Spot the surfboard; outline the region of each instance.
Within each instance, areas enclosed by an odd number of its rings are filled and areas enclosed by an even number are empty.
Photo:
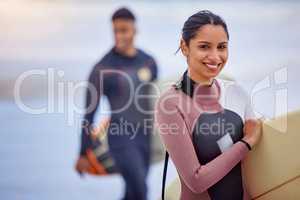
[[[263,126],[263,135],[260,141],[246,157],[242,162],[243,172],[243,177],[246,189],[249,193],[252,199],[263,200],[275,200],[290,199],[288,200],[300,199],[300,137],[300,111],[294,111],[271,120],[264,121]],[[180,196],[180,182],[177,177],[166,189],[166,199],[171,200],[178,200]]]
[[[272,120],[267,120],[263,126],[263,137],[259,144],[248,154],[243,163],[243,177],[245,181],[246,187],[252,198],[261,200],[270,199],[274,200],[281,199],[300,199],[300,158],[299,154],[300,146],[300,111],[292,112]]]

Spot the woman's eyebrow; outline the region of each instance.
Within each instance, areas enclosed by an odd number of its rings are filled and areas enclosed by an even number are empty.
[[[198,41],[198,43],[211,44],[210,42],[206,41]],[[218,43],[219,44],[229,44],[227,43],[229,42],[226,41]]]
[[[207,41],[198,41],[198,43],[202,43],[209,44],[211,43]]]

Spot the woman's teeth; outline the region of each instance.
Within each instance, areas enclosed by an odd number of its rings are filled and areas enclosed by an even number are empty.
[[[219,65],[220,64],[206,64],[208,63],[205,64],[208,68],[213,69],[217,69]]]

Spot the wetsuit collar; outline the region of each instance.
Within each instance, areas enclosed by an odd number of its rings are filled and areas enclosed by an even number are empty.
[[[219,101],[220,95],[220,87],[217,80],[215,78],[213,81],[211,85],[202,85],[198,83],[197,83],[188,76],[187,71],[183,74],[183,75],[181,79],[175,86],[176,89],[181,89],[184,93],[197,101],[201,102],[201,104],[214,104]]]
[[[136,57],[138,53],[138,49],[136,49],[136,54],[131,56],[125,55],[116,50],[116,47],[113,47],[111,50],[113,53],[117,55],[126,59],[131,59],[136,58]]]

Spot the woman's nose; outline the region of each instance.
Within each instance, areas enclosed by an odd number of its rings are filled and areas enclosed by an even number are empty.
[[[218,49],[213,49],[209,51],[207,57],[212,63],[213,64],[218,64],[220,61],[220,55],[218,51],[216,50]]]

